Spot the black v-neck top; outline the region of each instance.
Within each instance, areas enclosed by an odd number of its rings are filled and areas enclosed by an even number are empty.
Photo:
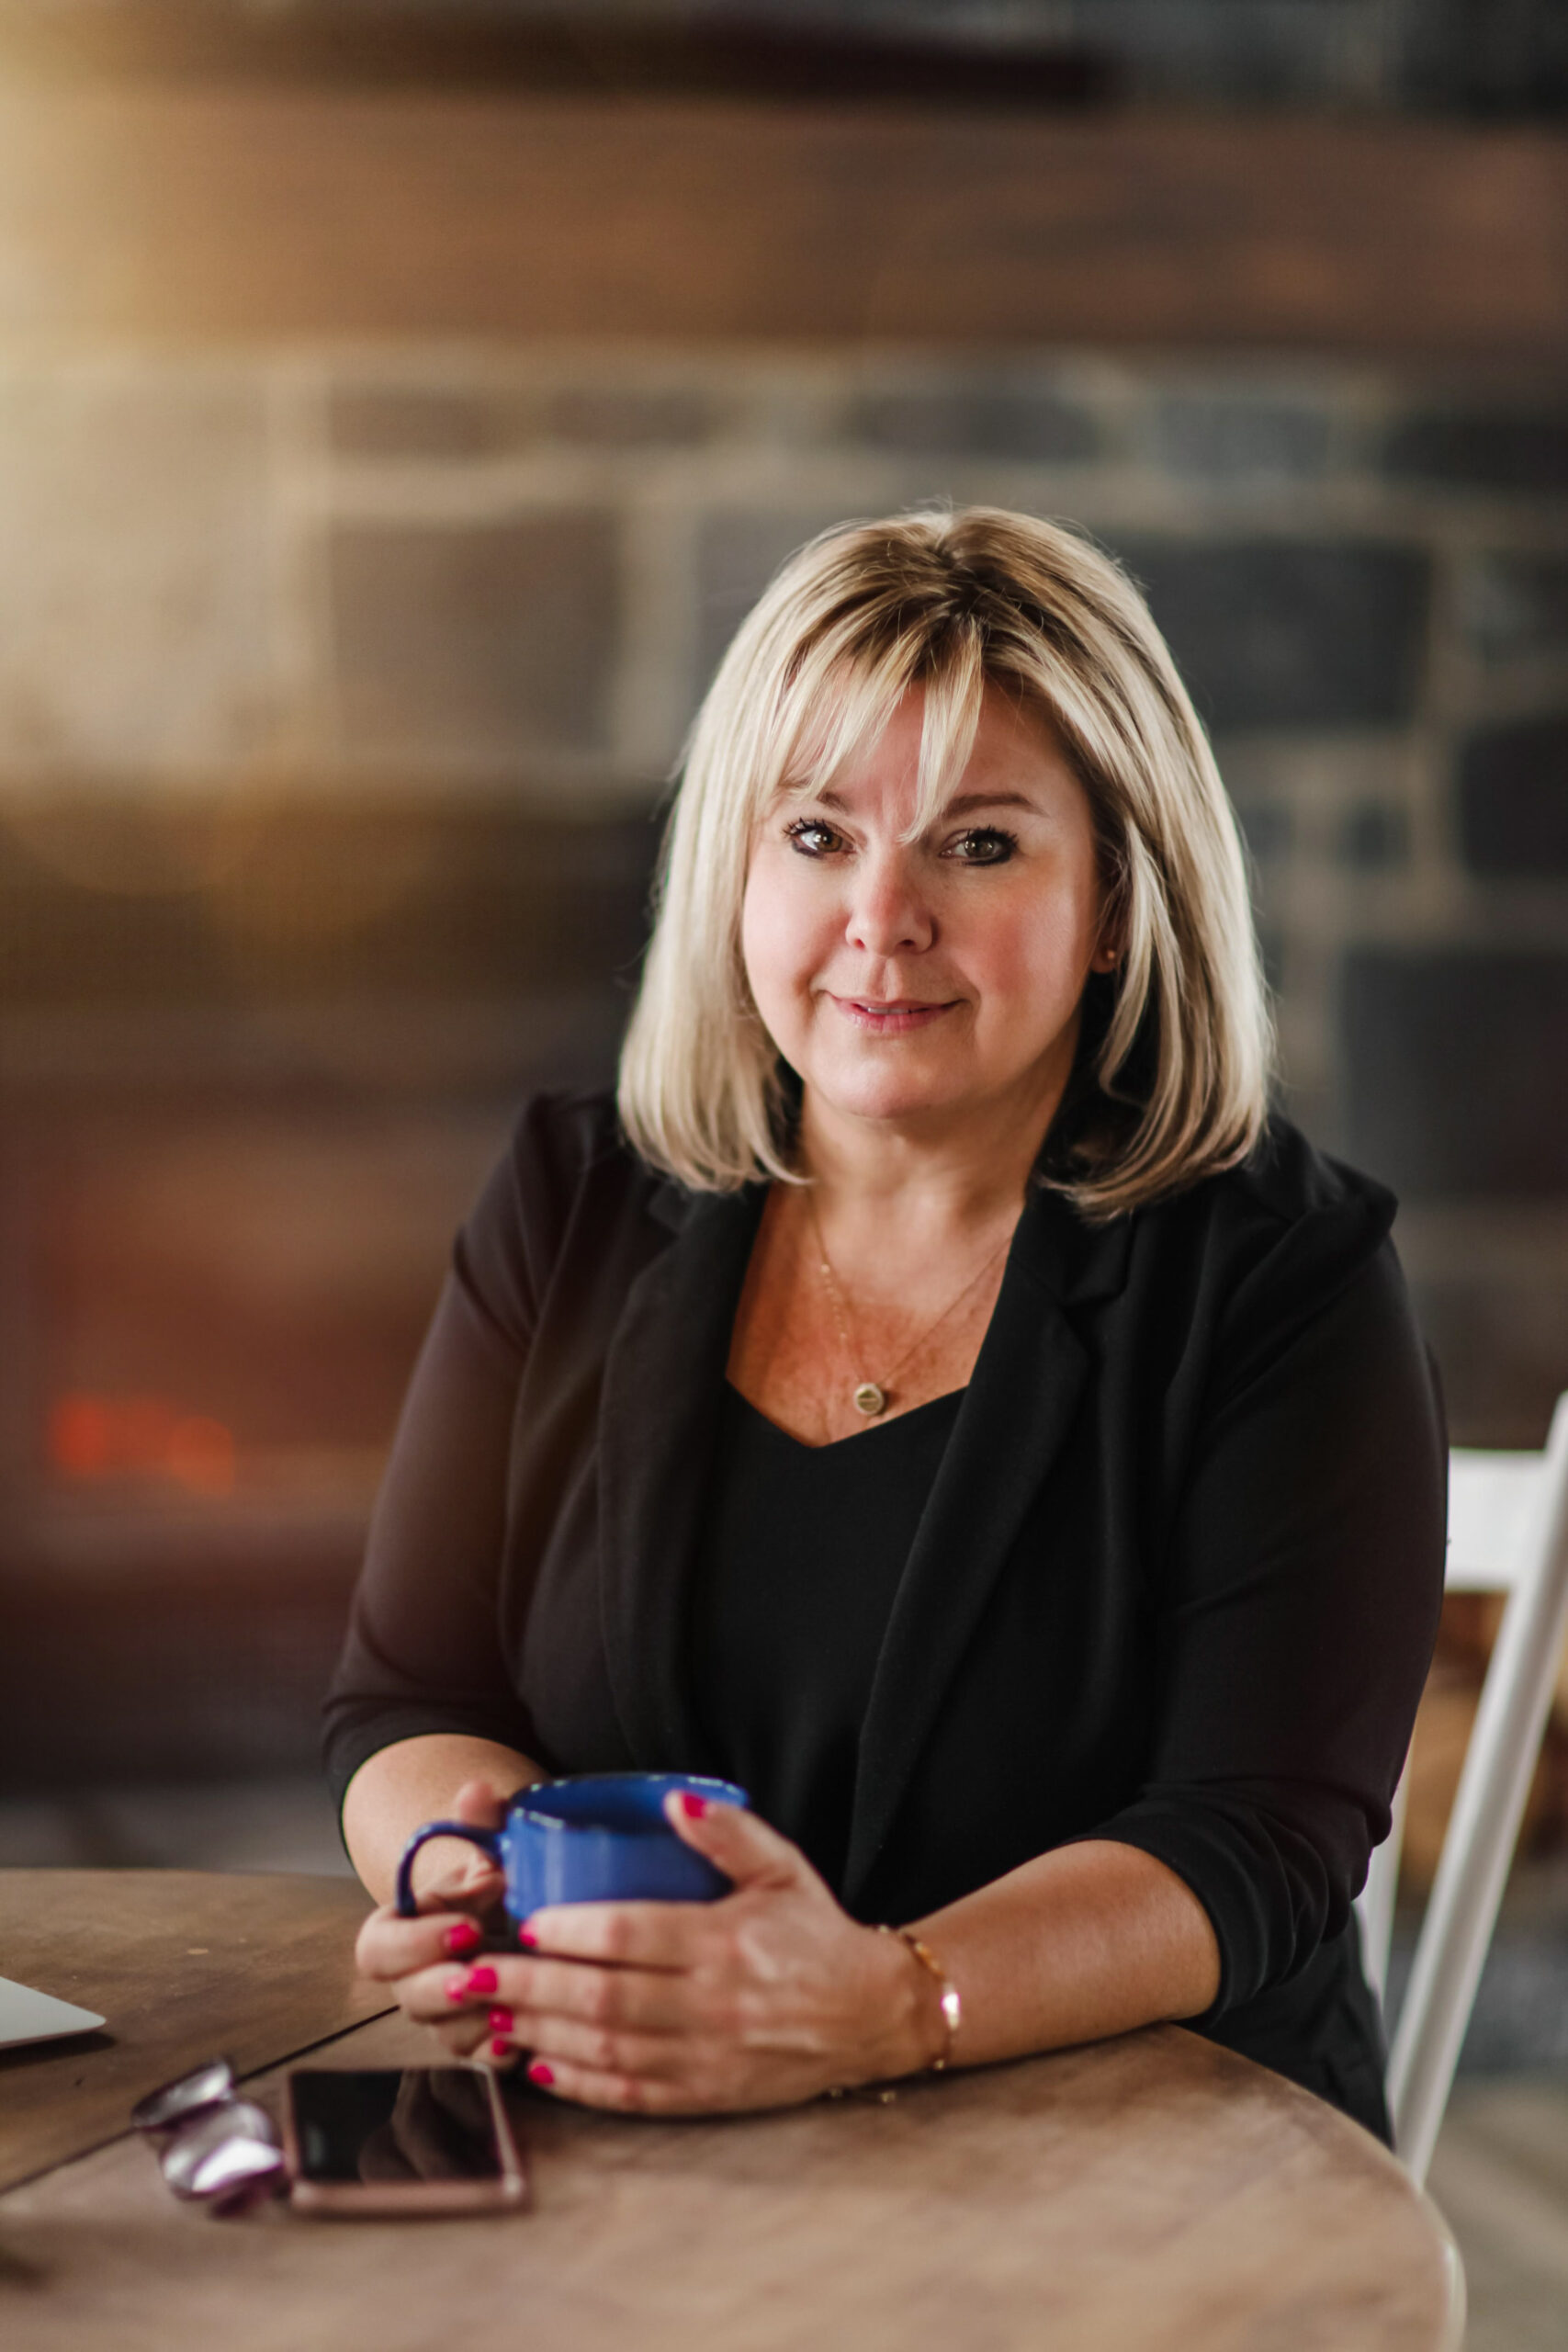
[[[963,1398],[960,1390],[824,1447],[807,1446],[773,1423],[727,1382],[719,1411],[712,1478],[691,1589],[690,1648],[693,1706],[715,1770],[748,1788],[757,1811],[802,1848],[836,1891],[840,1886],[850,1839],[859,1743],[875,1667],[902,1573]]]
[[[1446,1460],[1439,1407],[1389,1238],[1393,1198],[1276,1120],[1245,1163],[1104,1225],[1089,1226],[1061,1195],[1035,1188],[1024,1204],[994,1313],[911,1549],[908,1522],[942,1415],[910,1416],[758,1473],[768,1434],[718,1442],[733,1327],[766,1193],[689,1196],[635,1157],[606,1097],[542,1097],[530,1105],[465,1229],[403,1411],[328,1709],[330,1768],[338,1792],[378,1748],[437,1732],[499,1741],[554,1773],[704,1770],[711,1761],[693,1699],[692,1634],[701,1623],[705,1705],[773,1819],[832,1804],[840,1840],[848,1720],[863,1708],[840,1900],[861,1921],[918,1920],[1075,1838],[1109,1839],[1149,1853],[1191,1887],[1214,1926],[1222,1980],[1196,2030],[1289,2075],[1386,2134],[1378,2015],[1359,1966],[1350,1905],[1389,1817],[1441,1605]],[[740,1692],[713,1693],[717,1663],[761,1683],[761,1648],[773,1640],[778,1685],[743,1749]],[[807,1728],[817,1760],[790,1781],[784,1727]],[[886,1627],[868,1699],[860,1698],[879,1622]],[[694,1620],[692,1579],[705,1547],[705,1600]],[[789,1530],[784,1569],[762,1548]],[[799,1622],[770,1618],[795,1593]]]

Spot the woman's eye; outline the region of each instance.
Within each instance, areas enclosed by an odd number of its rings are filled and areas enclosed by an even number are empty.
[[[829,826],[819,820],[801,819],[787,826],[786,834],[792,844],[804,854],[817,857],[827,854],[841,845],[841,837]]]
[[[1010,861],[1017,846],[1016,837],[999,829],[976,827],[960,834],[945,853],[958,862],[977,865],[998,865]]]

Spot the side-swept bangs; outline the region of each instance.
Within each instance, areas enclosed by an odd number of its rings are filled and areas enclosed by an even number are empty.
[[[1114,562],[1067,529],[996,510],[970,509],[837,527],[790,558],[730,644],[692,730],[664,846],[649,957],[622,1057],[618,1106],[626,1133],[641,1155],[693,1190],[729,1191],[757,1178],[793,1182],[784,1074],[750,993],[740,951],[741,906],[754,830],[778,796],[818,788],[878,738],[910,689],[925,693],[914,832],[931,822],[966,769],[988,684],[1032,707],[1050,725],[1087,792],[1122,951],[1114,977],[1090,978],[1076,1077],[1041,1172],[1090,1216],[1102,1219],[1182,1187],[1247,1154],[1264,1119],[1272,1042],[1239,837],[1205,736],[1143,599]]]

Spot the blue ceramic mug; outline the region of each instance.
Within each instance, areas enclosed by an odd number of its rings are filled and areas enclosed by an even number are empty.
[[[630,1772],[581,1777],[531,1785],[513,1796],[503,1827],[494,1831],[451,1821],[429,1822],[415,1832],[401,1855],[397,1880],[397,1911],[405,1918],[418,1915],[411,1879],[414,1858],[426,1841],[442,1837],[465,1838],[480,1849],[504,1872],[504,1907],[514,1926],[547,1905],[607,1900],[712,1901],[730,1892],[731,1881],[680,1838],[662,1811],[669,1793],[686,1792],[740,1807],[750,1804],[746,1791],[722,1780],[675,1773]]]

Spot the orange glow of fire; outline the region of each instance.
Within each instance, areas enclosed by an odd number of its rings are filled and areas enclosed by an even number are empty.
[[[188,1413],[167,1399],[152,1396],[115,1396],[76,1392],[59,1396],[49,1413],[48,1456],[55,1472],[76,1482],[127,1476],[164,1477],[193,1493],[222,1498],[234,1490],[236,1448],[232,1430],[213,1417]]]

